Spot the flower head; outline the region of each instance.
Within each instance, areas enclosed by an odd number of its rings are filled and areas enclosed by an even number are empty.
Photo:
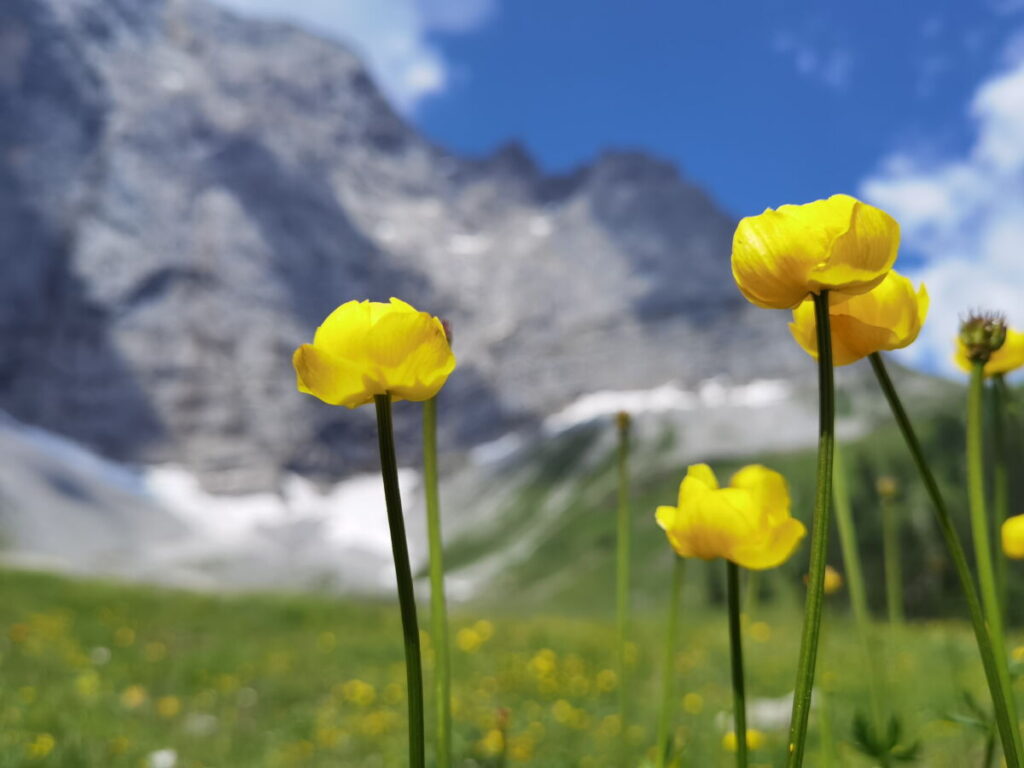
[[[999,313],[981,312],[972,312],[961,324],[958,340],[958,357],[962,354],[967,361],[966,370],[970,371],[974,362],[988,363],[992,355],[1004,345],[1007,335],[1006,318]]]
[[[298,389],[331,404],[354,408],[373,401],[374,396],[388,394],[395,398],[417,401],[428,400],[440,390],[456,365],[442,321],[393,297],[389,303],[349,301],[334,310],[317,329],[312,344],[304,344],[296,350],[293,357]]]
[[[716,476],[707,464],[691,465],[679,488],[678,507],[659,506],[656,513],[657,522],[664,529],[671,544],[681,557],[695,557],[707,560],[721,557],[743,567],[756,570],[771,568],[779,565],[789,558],[806,532],[804,524],[790,516],[790,500],[786,483],[782,475],[760,465],[747,466],[735,474],[727,488],[719,488]]]
[[[1005,339],[999,348],[989,353],[988,361],[984,365],[983,371],[985,376],[1009,373],[1024,365],[1024,333],[1008,328],[1005,331]],[[956,352],[954,358],[958,366],[969,373],[972,367],[967,346],[962,338],[958,338]]]
[[[839,366],[850,364],[876,352],[904,348],[916,340],[928,313],[929,297],[923,284],[916,292],[910,280],[893,270],[889,272],[877,286],[867,292],[851,296],[843,293],[834,293],[829,310],[832,342],[833,364]],[[817,359],[817,340],[813,301],[805,301],[794,310],[790,329],[795,339],[808,354]]]
[[[763,308],[789,309],[797,307],[808,295],[831,289],[851,294],[865,293],[879,283],[895,262],[899,241],[899,224],[887,213],[847,195],[840,195],[802,205],[784,205],[741,220],[734,235],[732,257],[733,275],[741,291],[749,301]]]
[[[1003,549],[1006,556],[1013,559],[1024,559],[1024,515],[1018,515],[1006,519],[1002,525],[1001,532],[1001,536]]]

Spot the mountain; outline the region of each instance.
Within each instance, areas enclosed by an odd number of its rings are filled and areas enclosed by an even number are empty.
[[[296,392],[289,357],[328,311],[347,299],[398,295],[452,321],[459,368],[444,393],[445,446],[465,448],[538,423],[592,390],[644,389],[671,382],[686,388],[718,375],[738,383],[807,370],[807,361],[787,338],[784,319],[746,306],[730,280],[729,249],[734,220],[669,164],[638,152],[608,152],[568,175],[545,175],[515,143],[483,158],[459,157],[423,138],[387,104],[360,61],[346,47],[283,24],[242,19],[201,0],[5,0],[0,7],[0,322],[0,407],[21,421],[64,434],[118,461],[182,464],[210,491],[237,493],[276,489],[290,473],[328,481],[375,466],[372,415],[328,407]],[[411,436],[416,412],[402,408],[399,426]]]

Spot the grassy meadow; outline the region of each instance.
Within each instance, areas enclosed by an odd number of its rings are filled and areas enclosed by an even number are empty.
[[[171,748],[184,768],[249,768],[253,766],[339,766],[388,768],[405,764],[404,677],[397,612],[391,602],[358,602],[325,596],[212,596],[11,571],[0,573],[4,597],[0,610],[0,766],[161,766]],[[616,714],[615,634],[612,617],[533,614],[465,607],[454,610],[455,750],[460,766],[499,767],[504,740],[506,765],[555,768],[639,765],[643,760],[618,753],[624,744],[637,757],[649,751],[660,693],[661,625],[656,614],[637,618],[631,724],[623,728]],[[971,715],[962,698],[965,690],[985,702],[984,682],[970,630],[959,622],[921,621],[880,633],[878,656],[886,673],[886,705],[902,719],[907,740],[921,739],[920,764],[938,768],[980,764],[985,734],[949,715]],[[721,745],[730,706],[725,615],[707,607],[693,579],[684,599],[681,641],[676,658],[677,698],[676,739],[683,748],[681,765],[730,766],[733,758]],[[862,654],[840,594],[832,597],[819,676],[840,765],[870,765],[850,744],[853,713],[869,709]],[[800,618],[795,606],[752,606],[745,630],[751,700],[779,698],[791,690]],[[764,744],[754,752],[752,765],[775,766],[783,755],[788,706],[760,705],[774,725],[751,724],[765,732]],[[811,765],[821,765],[821,706],[812,719]],[[429,684],[431,653],[425,642]]]

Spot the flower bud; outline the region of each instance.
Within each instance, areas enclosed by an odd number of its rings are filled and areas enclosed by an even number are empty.
[[[965,349],[968,360],[972,363],[986,363],[992,354],[1003,346],[1007,334],[1006,319],[1002,314],[986,312],[973,312],[961,324],[959,338]]]

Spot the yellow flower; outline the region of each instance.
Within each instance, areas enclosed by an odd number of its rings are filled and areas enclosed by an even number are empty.
[[[833,364],[837,366],[847,365],[876,352],[903,348],[915,341],[928,313],[929,297],[923,284],[916,292],[910,280],[895,271],[890,271],[882,281],[870,291],[851,296],[844,293],[833,294],[829,309],[832,341]],[[815,311],[813,301],[805,301],[794,310],[790,329],[794,338],[807,353],[817,359],[817,345]]]
[[[752,729],[747,729],[746,734],[746,739],[747,747],[752,750],[760,749],[764,742],[764,734],[758,730]],[[723,748],[731,752],[735,752],[738,746],[736,733],[732,730],[724,734],[722,741]]]
[[[1010,558],[1017,559],[1024,559],[1024,515],[1018,515],[1008,518],[1002,525],[1001,532],[1002,544],[1005,555]]]
[[[838,571],[830,565],[826,565],[824,580],[824,594],[831,595],[840,591],[843,585],[843,578],[839,571]]]
[[[722,557],[746,568],[758,570],[775,567],[787,560],[806,533],[805,525],[790,516],[790,501],[785,479],[780,474],[760,465],[749,465],[734,475],[728,488],[719,489],[716,477],[707,464],[691,465],[679,488],[678,507],[659,506],[656,513],[657,522],[664,529],[673,548],[683,557],[695,557],[707,560]]]
[[[293,355],[298,389],[331,404],[354,408],[373,401],[375,395],[391,394],[395,400],[427,401],[441,389],[456,364],[444,327],[438,318],[416,310],[405,302],[392,298],[389,303],[349,301],[334,310],[317,329],[312,344],[301,345]]]
[[[883,211],[846,195],[834,196],[802,205],[787,205],[741,220],[734,235],[732,257],[732,271],[740,290],[749,301],[764,308],[788,309],[797,307],[809,294],[816,294],[823,290],[838,290],[851,295],[866,292],[879,283],[894,264],[899,242],[899,224]]]
[[[983,370],[986,377],[1010,372],[1024,365],[1024,332],[1007,329],[1005,340],[1000,348],[992,352]],[[971,371],[972,366],[968,356],[967,349],[962,340],[958,339],[954,360],[960,368],[967,372]]]

